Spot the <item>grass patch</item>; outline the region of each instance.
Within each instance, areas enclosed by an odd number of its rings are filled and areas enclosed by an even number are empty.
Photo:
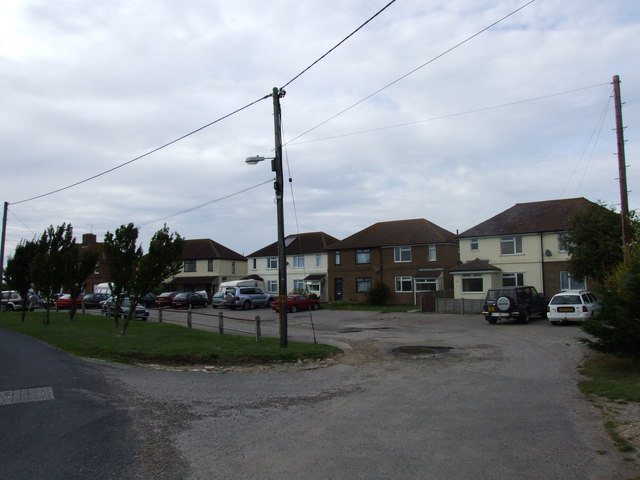
[[[115,327],[113,321],[101,316],[78,313],[72,322],[67,312],[51,312],[51,325],[43,325],[43,311],[28,312],[24,323],[20,322],[21,312],[3,312],[0,316],[0,327],[32,336],[73,355],[100,359],[123,363],[150,363],[170,365],[220,365],[289,362],[308,359],[321,359],[341,351],[337,348],[329,345],[294,342],[289,342],[287,348],[280,348],[278,339],[264,338],[258,343],[253,336],[220,335],[214,332],[192,329],[167,323],[132,321],[125,336],[120,336],[120,328]]]
[[[589,378],[578,383],[580,390],[587,395],[597,395],[615,401],[640,402],[640,367],[627,359],[601,354],[581,365],[580,373]]]
[[[405,312],[413,310],[420,310],[420,307],[415,305],[384,305],[386,306],[377,305],[349,303],[344,301],[337,301],[322,305],[322,309],[333,310],[362,311],[369,311],[389,313],[392,312]]]

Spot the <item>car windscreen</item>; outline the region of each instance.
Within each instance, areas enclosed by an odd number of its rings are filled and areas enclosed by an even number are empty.
[[[551,300],[550,304],[554,305],[563,304],[574,305],[578,305],[582,304],[581,300],[580,295],[556,295]]]

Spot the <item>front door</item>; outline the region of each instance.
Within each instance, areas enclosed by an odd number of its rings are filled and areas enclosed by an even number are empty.
[[[343,296],[343,279],[341,278],[335,278],[334,281],[334,300],[342,300]]]

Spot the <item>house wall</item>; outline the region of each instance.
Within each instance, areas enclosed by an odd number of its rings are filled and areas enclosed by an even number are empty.
[[[500,253],[500,236],[478,238],[478,250],[471,250],[471,239],[467,238],[460,239],[460,258],[463,263],[477,259],[486,260],[491,265],[500,269],[500,272],[482,272],[483,284],[483,293],[471,293],[462,291],[462,274],[454,275],[454,298],[460,298],[475,299],[484,298],[487,289],[502,286],[503,275],[510,273],[523,273],[524,285],[532,285],[539,291],[549,296],[559,291],[560,283],[560,272],[566,270],[569,256],[566,252],[560,251],[559,242],[559,232],[552,232],[522,235],[522,254],[504,255]]]
[[[356,291],[357,283],[357,278],[370,278],[372,287],[380,280],[389,287],[392,293],[390,303],[395,304],[415,304],[416,296],[413,290],[406,292],[396,292],[396,277],[409,277],[413,278],[425,276],[430,276],[430,272],[434,272],[439,275],[438,284],[438,289],[451,291],[453,287],[453,280],[448,270],[457,264],[458,254],[457,244],[436,244],[436,261],[429,261],[429,245],[411,245],[411,262],[395,262],[394,247],[378,247],[370,249],[371,262],[367,264],[356,264],[356,249],[340,250],[340,265],[335,264],[336,251],[329,252],[329,301],[336,301],[335,280],[341,278],[343,287],[342,300],[352,303],[363,303],[366,299],[366,293]]]

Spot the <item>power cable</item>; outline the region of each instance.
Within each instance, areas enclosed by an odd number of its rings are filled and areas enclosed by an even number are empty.
[[[483,112],[507,107],[541,100],[563,95],[574,93],[588,89],[610,85],[610,81],[569,90],[526,99],[506,103],[498,105],[479,108],[435,117],[397,124],[379,127],[371,129],[324,137],[303,141],[295,142],[291,141],[287,145],[292,146],[352,136],[375,132],[390,129],[416,125],[417,124],[460,116]]]
[[[36,236],[36,233],[19,218],[16,215],[11,209],[8,209],[8,212],[20,223],[35,236]]]
[[[374,19],[397,0],[391,0],[391,1],[361,25],[339,42],[333,47],[311,64],[281,87],[282,90],[305,73],[322,60],[337,48]]]
[[[236,192],[204,203],[169,215],[153,219],[139,224],[138,226],[141,227],[160,221],[163,221],[176,216],[188,213],[209,205],[232,197],[241,194],[258,187],[274,181],[272,177],[271,179],[265,181],[253,186],[244,189]]]
[[[221,117],[188,133],[132,159],[119,165],[87,178],[61,188],[42,194],[15,202],[11,202],[11,204],[17,204],[24,203],[58,193],[102,176],[121,168],[159,151],[184,139],[207,128],[248,108],[261,101],[271,97],[271,93],[262,97]]]
[[[292,139],[290,142],[292,142],[336,118],[388,88],[392,86],[442,57],[472,40],[476,37],[487,31],[536,1],[537,0],[530,0],[530,1],[496,21],[458,43],[424,63],[372,93],[348,107],[344,109],[320,123],[305,131]]]

